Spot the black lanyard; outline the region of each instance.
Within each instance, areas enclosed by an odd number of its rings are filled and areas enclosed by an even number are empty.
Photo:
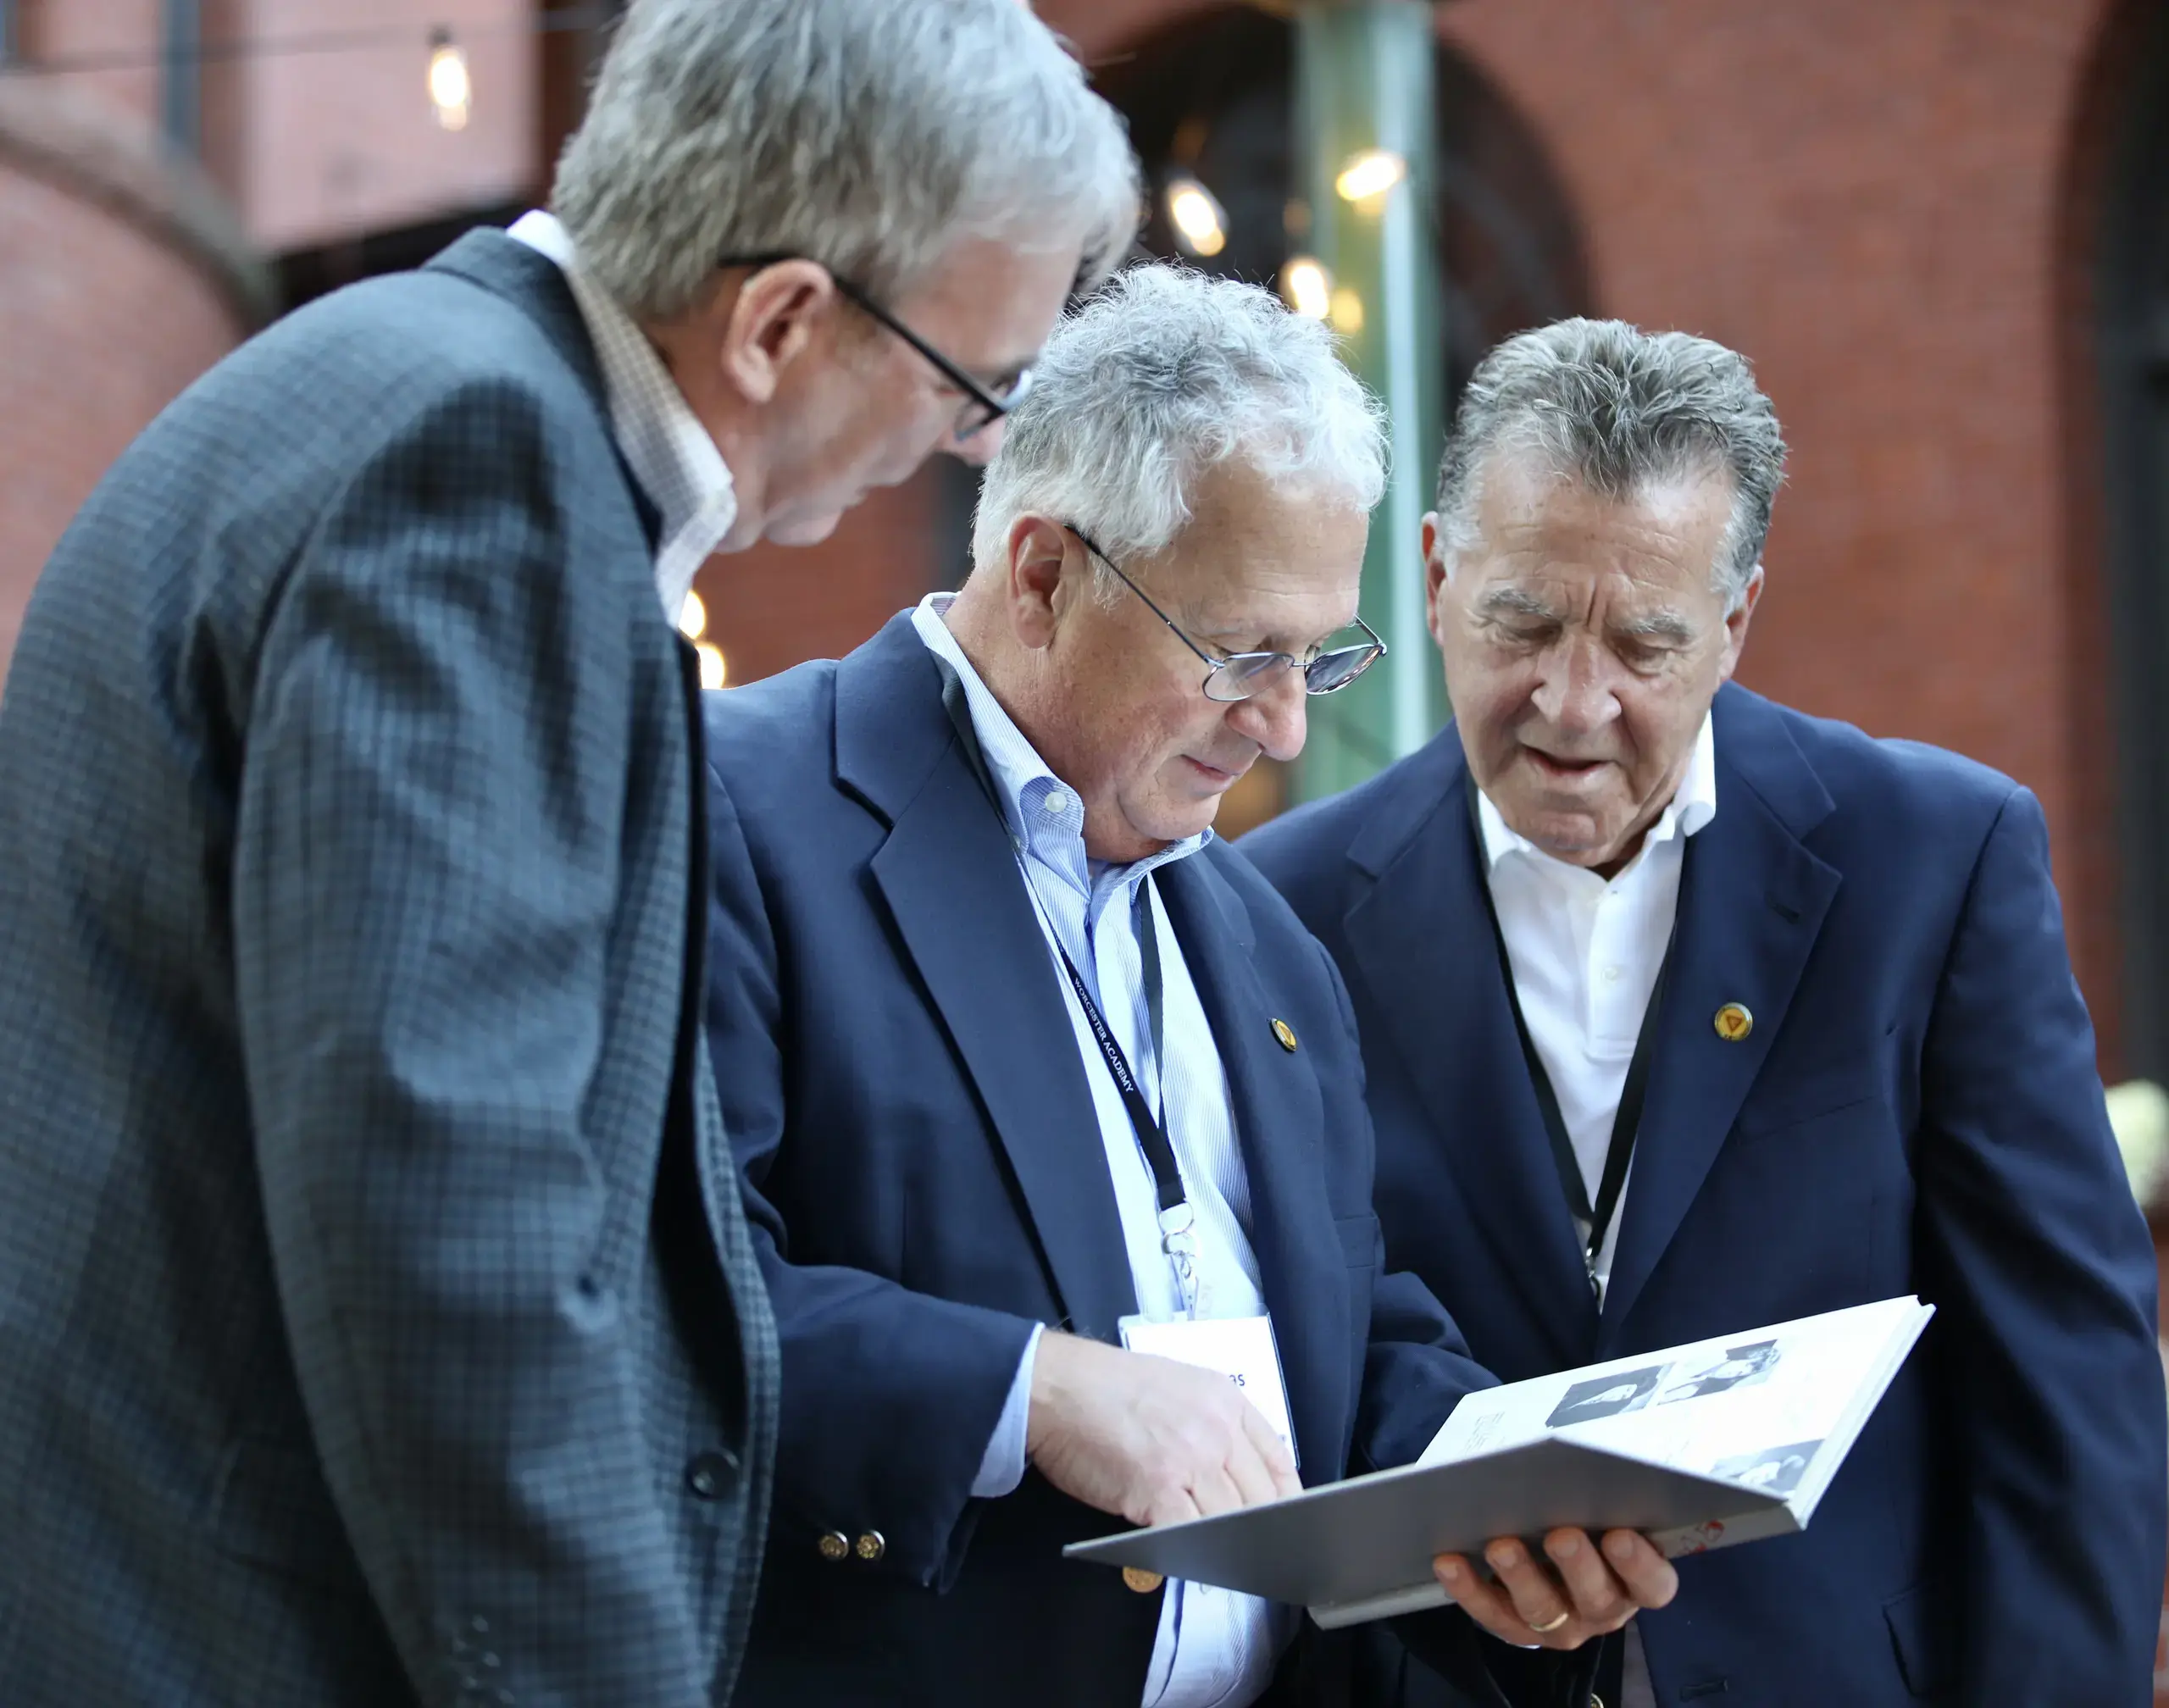
[[[1155,1183],[1163,1248],[1174,1265],[1186,1304],[1194,1304],[1195,1250],[1190,1237],[1194,1220],[1174,1153],[1162,1120],[1152,1112],[1102,1013],[1050,921],[1049,934],[1117,1087]],[[1154,1059],[1161,1064],[1163,1110],[1165,1104],[1165,1057],[1162,1045],[1164,998],[1157,932],[1146,880],[1140,882],[1134,895],[1133,926],[1138,939]],[[944,705],[968,764],[1007,832],[1007,823],[975,731],[961,677],[937,653],[934,657],[945,679]],[[1036,910],[1040,904],[1020,857],[1019,871]]]
[[[1467,779],[1467,800],[1479,884],[1519,1040],[1567,1206],[1579,1226],[1587,1230],[1584,1260],[1592,1291],[1602,1303],[1596,1265],[1625,1183],[1645,1101],[1653,1048],[1677,939],[1678,907],[1661,967],[1647,1005],[1617,1105],[1595,1205],[1590,1206],[1581,1168],[1561,1115],[1554,1089],[1534,1043],[1519,1000],[1509,954],[1490,890],[1477,788],[1472,774]],[[1692,843],[1683,841],[1680,896],[1685,893],[1687,855]]]
[[[1057,939],[1056,946],[1066,973],[1116,1084],[1155,1181],[1158,1205],[1163,1218],[1186,1204],[1186,1193],[1164,1124],[1150,1106],[1118,1042],[1071,957]],[[1137,886],[1133,917],[1139,942],[1155,1059],[1162,1063],[1162,1106],[1165,1107],[1164,1057],[1162,1053],[1162,992],[1157,934],[1145,882]]]

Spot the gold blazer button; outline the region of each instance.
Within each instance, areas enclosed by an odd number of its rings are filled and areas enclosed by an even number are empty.
[[[1160,1589],[1164,1580],[1162,1575],[1140,1567],[1133,1566],[1123,1567],[1122,1577],[1126,1587],[1134,1592],[1142,1594],[1149,1594]]]
[[[840,1561],[849,1557],[852,1549],[850,1539],[840,1533],[832,1531],[820,1536],[818,1544],[818,1552],[823,1559],[832,1563]]]
[[[860,1560],[870,1563],[880,1561],[885,1553],[885,1539],[879,1531],[868,1531],[857,1538],[856,1552]]]
[[[1716,1033],[1726,1041],[1737,1042],[1745,1040],[1752,1031],[1754,1022],[1750,1011],[1743,1005],[1733,1001],[1722,1006],[1715,1014],[1713,1023]]]
[[[1271,1022],[1273,1033],[1285,1051],[1295,1052],[1298,1046],[1297,1038],[1293,1029],[1284,1020],[1276,1018]]]

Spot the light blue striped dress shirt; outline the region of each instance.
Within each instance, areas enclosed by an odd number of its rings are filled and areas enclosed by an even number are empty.
[[[953,595],[940,592],[924,600],[913,616],[919,636],[961,679],[972,721],[1057,973],[1057,944],[1068,951],[1125,1055],[1148,1102],[1161,1111],[1195,1218],[1200,1317],[1248,1317],[1265,1312],[1251,1232],[1247,1173],[1237,1141],[1226,1075],[1179,946],[1148,880],[1151,873],[1205,846],[1210,830],[1122,867],[1087,858],[1080,799],[1050,770],[980,679],[942,619]],[[1295,1611],[1207,1586],[1169,1582],[1142,1699],[1144,1708],[1241,1708],[1263,1693],[1295,1624]],[[1140,1312],[1164,1321],[1182,1315],[1182,1293],[1161,1241],[1156,1184],[1109,1069],[1065,974],[1058,979],[1092,1093]],[[988,1498],[1012,1492],[1023,1475],[1030,1378],[1040,1338],[1033,1336],[973,1491]],[[1141,961],[1131,912],[1140,884],[1146,886],[1163,979],[1163,1062],[1151,1050]]]

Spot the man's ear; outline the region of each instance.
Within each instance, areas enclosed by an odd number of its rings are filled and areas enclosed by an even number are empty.
[[[1425,565],[1426,624],[1436,643],[1444,646],[1439,601],[1446,577],[1443,541],[1437,513],[1429,511],[1422,518],[1421,541]]]
[[[719,362],[728,383],[750,402],[764,405],[777,395],[785,370],[815,341],[841,300],[827,271],[813,262],[792,258],[752,270],[740,284],[734,297],[725,291],[713,308],[721,320]]]
[[[1726,616],[1727,639],[1721,664],[1720,681],[1729,680],[1736,669],[1744,646],[1751,619],[1765,584],[1764,567],[1758,562],[1754,568],[1735,607]]]
[[[1036,652],[1051,645],[1061,615],[1071,597],[1063,586],[1073,552],[1082,556],[1084,548],[1066,529],[1046,517],[1028,513],[1018,516],[1009,529],[1005,602],[1013,632],[1022,646]]]

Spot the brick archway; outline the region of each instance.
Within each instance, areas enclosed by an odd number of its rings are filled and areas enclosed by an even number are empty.
[[[0,410],[0,679],[36,576],[72,515],[115,457],[174,396],[270,315],[272,290],[230,214],[198,172],[150,152],[139,130],[93,106],[23,81],[0,82],[0,253],[19,260],[0,269],[0,348],[8,352]]]

